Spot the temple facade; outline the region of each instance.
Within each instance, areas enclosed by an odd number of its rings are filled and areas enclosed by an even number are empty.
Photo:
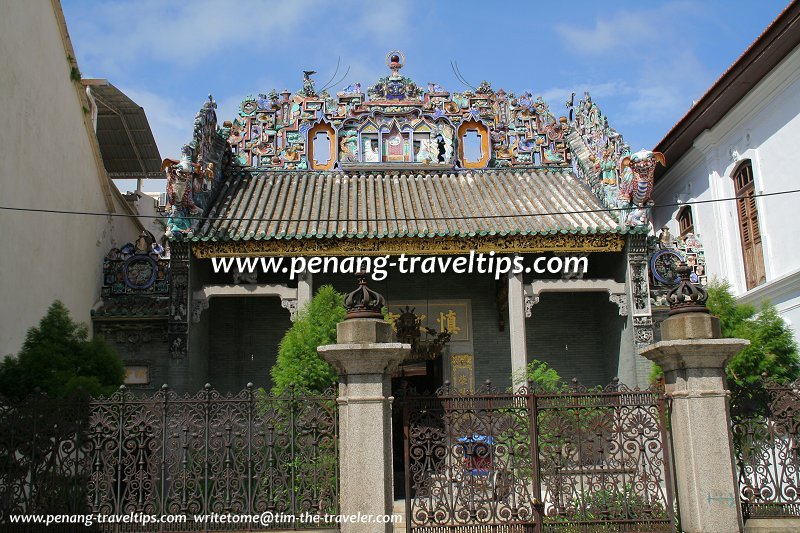
[[[451,92],[433,82],[422,87],[401,73],[406,59],[399,50],[386,54],[387,75],[364,90],[359,82],[334,93],[315,87],[312,71],[305,71],[300,91],[273,92],[245,98],[236,116],[219,124],[211,96],[197,115],[192,141],[183,147],[180,158],[164,160],[169,206],[168,247],[144,241],[111,251],[105,262],[104,310],[121,304],[125,321],[110,313],[101,321],[127,361],[131,385],[155,389],[165,382],[180,390],[195,390],[208,381],[221,390],[239,390],[248,382],[268,387],[280,340],[296,316],[320,286],[330,284],[343,293],[355,287],[354,268],[345,258],[386,258],[384,275],[367,283],[386,297],[389,317],[398,327],[410,315],[420,337],[418,358],[399,369],[397,374],[430,388],[447,381],[472,390],[488,379],[504,388],[534,359],[549,363],[566,379],[577,378],[588,385],[608,383],[614,376],[631,385],[646,385],[650,364],[637,353],[654,340],[654,319],[659,320],[663,294],[676,279],[675,264],[702,249],[696,240],[673,239],[668,230],[656,236],[649,221],[654,168],[665,163],[662,154],[645,150],[633,152],[588,95],[555,109],[529,92],[516,95],[485,83],[464,92]],[[234,267],[221,272],[219,265],[236,257],[307,264],[301,272]],[[468,273],[441,265],[472,264],[480,256],[488,263]],[[401,258],[421,258],[414,273],[402,268]],[[489,269],[493,266],[514,264],[514,270]],[[140,338],[125,332],[150,331]],[[564,267],[541,271],[544,264]]]

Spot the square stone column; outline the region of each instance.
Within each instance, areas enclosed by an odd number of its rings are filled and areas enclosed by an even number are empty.
[[[512,375],[514,381],[513,386],[515,390],[526,383],[525,374],[527,363],[527,346],[525,316],[525,299],[522,273],[508,275],[508,302],[510,347]]]
[[[670,425],[675,466],[675,483],[682,531],[689,533],[743,531],[743,525],[732,437],[725,367],[730,358],[750,343],[744,339],[720,339],[719,319],[706,313],[690,312],[669,317],[661,326],[663,340],[642,350],[641,354],[663,368],[667,394],[672,398]]]
[[[391,342],[392,333],[391,326],[383,320],[370,318],[353,318],[337,324],[337,344],[318,347],[318,353],[338,371],[340,379],[338,403],[339,408],[340,472],[340,515],[391,515],[393,510],[393,483],[391,405],[391,373],[401,361],[410,355],[411,345]],[[341,533],[369,533],[394,531],[392,524],[348,522],[341,522]]]
[[[306,271],[300,274],[298,279],[297,296],[297,305],[298,309],[302,309],[313,297],[313,277],[311,273]]]

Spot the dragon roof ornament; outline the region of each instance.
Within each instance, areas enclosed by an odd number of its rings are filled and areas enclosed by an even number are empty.
[[[616,216],[620,223],[626,226],[650,226],[652,202],[651,196],[656,164],[667,165],[663,154],[644,149],[633,153],[621,134],[609,126],[608,120],[591,98],[587,91],[575,110],[574,105],[574,92],[567,104],[572,128],[566,140],[573,155],[572,164],[575,174],[587,184],[607,208],[616,211]]]

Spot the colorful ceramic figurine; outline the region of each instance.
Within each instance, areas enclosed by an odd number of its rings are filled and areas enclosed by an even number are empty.
[[[626,157],[621,160],[621,176],[619,182],[619,191],[618,198],[621,207],[627,206],[630,202],[632,189],[634,182],[634,176],[633,171],[630,165],[630,159]]]
[[[344,130],[340,132],[339,153],[340,161],[345,162],[353,162],[357,161],[357,132],[354,130]]]
[[[636,184],[631,187],[630,200],[633,205],[638,206],[642,206],[649,201],[653,186],[653,179],[656,165],[659,163],[665,166],[665,159],[662,153],[643,149],[625,158],[629,160],[634,176],[634,183]]]
[[[601,173],[602,183],[605,185],[609,185],[613,186],[617,185],[616,165],[611,156],[611,151],[607,149],[603,151],[603,156],[599,164],[599,168]]]
[[[314,80],[310,77],[317,72],[312,70],[313,71],[303,71],[303,88],[302,92],[304,96],[309,97],[316,96],[314,85]]]
[[[170,212],[166,233],[169,238],[176,232],[188,232],[192,226],[190,218],[200,213],[200,210],[194,202],[194,185],[195,177],[200,175],[200,165],[191,161],[192,150],[188,145],[183,147],[181,159],[177,161],[172,159],[163,159],[161,170],[166,172],[168,205]]]

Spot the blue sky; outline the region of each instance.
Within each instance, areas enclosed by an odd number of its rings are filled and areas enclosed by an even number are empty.
[[[422,85],[433,81],[454,92],[466,89],[452,72],[450,62],[456,60],[464,77],[474,86],[486,79],[497,89],[542,95],[558,115],[569,93],[587,90],[633,149],[652,148],[787,4],[788,0],[631,2],[537,1],[339,1],[291,0],[222,2],[214,0],[173,1],[151,0],[116,1],[61,0],[83,77],[106,78],[144,107],[162,156],[177,157],[181,145],[190,140],[194,115],[210,93],[218,103],[219,121],[233,119],[239,102],[246,95],[277,89],[299,90],[304,70],[317,70],[318,88],[333,75],[338,58],[349,75],[333,90],[358,81],[365,88],[388,72],[384,61],[387,51],[398,48],[406,53],[404,73]],[[145,190],[158,190],[163,187],[154,181]]]

